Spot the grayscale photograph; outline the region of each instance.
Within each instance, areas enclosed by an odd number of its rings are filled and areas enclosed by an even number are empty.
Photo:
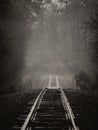
[[[0,130],[98,130],[98,0],[0,0]]]

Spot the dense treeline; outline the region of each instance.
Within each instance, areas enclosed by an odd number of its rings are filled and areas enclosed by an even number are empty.
[[[92,60],[94,63],[94,67],[97,68],[97,69],[93,70],[95,71],[95,79],[92,86],[92,89],[97,89],[98,91],[98,5],[97,4],[97,9],[95,11],[95,15],[93,18],[92,17],[90,22],[88,22],[88,28],[89,28],[91,33],[93,33],[93,40],[91,42],[92,46],[93,44],[94,52]]]
[[[17,1],[12,2],[14,1],[1,0],[0,3],[0,93],[7,93],[15,91],[15,79],[20,72],[19,72],[23,66],[23,62],[24,50],[25,49],[24,47],[26,38],[26,20],[24,19],[24,15],[21,14],[23,13],[20,9],[19,5],[17,5]]]
[[[8,0],[1,0],[0,3],[0,92],[1,94],[5,93],[9,93],[14,92],[17,90],[15,84],[16,84],[15,81],[17,77],[21,74],[21,72],[25,67],[25,63],[24,59],[26,51],[26,43],[30,35],[33,28],[31,28],[31,24],[33,27],[33,23],[37,21],[38,21],[38,17],[36,17],[36,12],[38,16],[39,15],[40,15],[41,4],[42,0],[41,0],[37,2],[30,0]],[[20,91],[21,89],[20,87],[20,89],[18,88]]]
[[[0,93],[5,93],[12,92],[16,91],[15,86],[15,80],[17,76],[19,76],[22,70],[25,69],[25,62],[24,60],[26,53],[27,42],[31,34],[33,33],[33,40],[36,39],[40,41],[40,36],[43,40],[44,36],[48,36],[49,44],[52,43],[55,45],[56,43],[58,47],[62,45],[62,46],[65,50],[65,54],[61,56],[62,61],[63,59],[64,64],[71,64],[68,68],[72,71],[76,69],[76,65],[74,64],[78,63],[77,67],[78,66],[80,65],[79,62],[83,63],[82,64],[81,66],[86,66],[85,70],[81,69],[84,71],[87,69],[89,71],[91,70],[94,76],[94,85],[95,87],[97,83],[98,71],[97,73],[98,46],[97,41],[98,43],[98,14],[97,12],[98,4],[97,0],[93,1],[94,0],[63,0],[59,1],[60,3],[56,5],[55,7],[53,3],[50,7],[51,0],[13,0],[1,0],[0,3]],[[52,8],[52,15],[50,9],[50,8]],[[33,41],[32,44],[33,46]]]
[[[95,9],[93,13],[93,15],[94,16],[90,17],[90,19],[85,22],[85,40],[84,40],[86,44],[89,44],[89,49],[88,47],[89,51],[88,49],[89,52],[92,48],[93,52],[92,57],[91,57],[93,65],[92,67],[94,68],[92,69],[94,74],[93,77],[93,78],[92,80],[90,76],[89,78],[89,76],[86,72],[82,71],[76,75],[76,80],[77,86],[81,88],[82,89],[88,89],[95,90],[96,92],[96,88],[98,91],[98,4],[96,4],[94,5]]]

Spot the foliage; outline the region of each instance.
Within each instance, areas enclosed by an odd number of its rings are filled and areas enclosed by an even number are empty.
[[[57,0],[55,4],[52,0],[0,0],[0,85],[4,86],[0,88],[1,89],[5,90],[5,88],[9,89],[10,85],[11,86],[15,87],[14,82],[17,76],[19,76],[21,71],[25,68],[25,61],[24,61],[26,50],[27,42],[33,32],[33,41],[37,36],[37,40],[44,39],[44,37],[48,37],[48,44],[52,43],[54,44],[53,49],[55,45],[59,46],[59,43],[64,45],[63,46],[64,50],[65,48],[64,55],[64,64],[71,63],[69,62],[74,62],[74,60],[82,62],[83,66],[87,65],[87,70],[89,63],[97,65],[96,64],[98,56],[97,52],[98,44],[97,46],[98,38],[98,15],[95,15],[97,11],[96,9],[97,7],[97,0],[93,1],[94,0]],[[90,21],[89,24],[85,25],[85,21]],[[85,57],[87,58],[87,62],[85,61]],[[88,68],[90,68],[89,71],[92,67],[92,66]],[[12,88],[8,91],[12,90]]]

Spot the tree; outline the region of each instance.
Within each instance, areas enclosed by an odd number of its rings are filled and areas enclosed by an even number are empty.
[[[79,88],[82,89],[87,90],[85,89],[90,89],[91,86],[90,85],[91,83],[90,78],[86,72],[82,71],[77,75],[75,76],[76,80],[76,83]]]

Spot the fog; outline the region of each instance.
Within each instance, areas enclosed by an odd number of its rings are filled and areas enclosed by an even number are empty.
[[[97,0],[93,1],[93,0],[38,0],[28,0],[30,1],[25,0],[19,1],[20,0],[14,1],[10,0],[9,2],[1,0],[1,5],[0,17],[1,39],[2,42],[1,47],[1,51],[3,47],[5,49],[5,53],[2,53],[1,63],[1,80],[0,82],[8,84],[8,82],[12,82],[19,83],[26,77],[28,79],[43,77],[46,75],[60,75],[64,77],[64,79],[71,79],[80,73],[85,72],[89,78],[93,81],[98,73],[97,68],[97,59],[98,55],[97,50],[97,44],[96,40],[97,38],[96,27],[93,28],[93,23],[97,23],[93,21],[94,18],[96,22],[96,15],[98,4]]]
[[[37,72],[44,74],[44,73],[51,74],[57,74],[72,73],[77,74],[79,71],[84,70],[90,74],[93,74],[93,64],[91,60],[92,60],[93,54],[93,49],[88,42],[86,44],[83,40],[84,35],[85,28],[82,27],[86,25],[84,25],[86,20],[89,19],[88,13],[87,11],[87,15],[84,11],[86,10],[85,8],[85,4],[77,2],[77,6],[73,7],[72,6],[68,1],[68,3],[59,1],[53,1],[49,2],[45,2],[44,4],[44,8],[41,12],[40,17],[35,13],[35,17],[37,17],[38,21],[30,27],[33,28],[30,38],[27,44],[25,55],[25,62],[26,66],[32,70],[33,66],[38,66]],[[85,10],[83,10],[84,7]]]

